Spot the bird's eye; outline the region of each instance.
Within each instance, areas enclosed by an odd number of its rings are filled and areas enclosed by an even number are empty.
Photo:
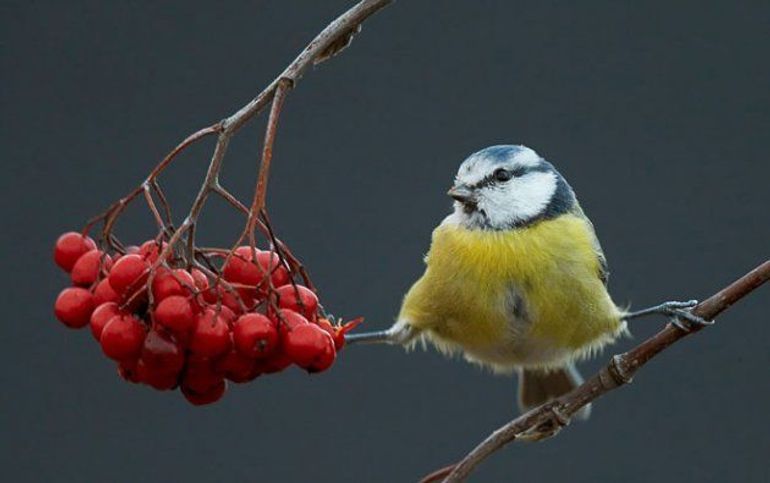
[[[501,168],[495,171],[493,175],[496,180],[501,182],[505,182],[509,180],[513,177],[513,174],[509,171],[505,169]]]

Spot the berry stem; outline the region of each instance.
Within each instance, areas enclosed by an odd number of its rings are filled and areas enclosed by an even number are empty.
[[[254,232],[258,215],[264,210],[269,173],[272,159],[273,146],[277,130],[278,121],[288,90],[294,84],[288,79],[283,78],[279,79],[270,112],[263,145],[262,157],[260,167],[257,183],[253,200],[250,209],[246,229],[249,233],[251,240],[253,246],[254,243]]]
[[[206,269],[215,279],[215,285],[221,282],[221,273],[195,245],[196,224],[209,196],[214,192],[247,216],[244,230],[225,258],[224,263],[228,262],[234,251],[247,237],[252,251],[251,263],[257,264],[256,228],[268,239],[279,256],[279,265],[286,265],[290,273],[300,275],[309,288],[313,287],[306,270],[291,253],[286,245],[275,236],[266,215],[265,204],[269,174],[278,122],[287,93],[295,86],[303,74],[310,66],[319,64],[343,50],[366,19],[389,4],[393,0],[362,0],[336,19],[317,35],[281,73],[258,95],[225,119],[192,133],[175,147],[152,169],[143,182],[100,214],[88,221],[83,230],[86,235],[97,222],[102,222],[101,240],[119,252],[124,253],[123,246],[113,234],[114,226],[129,204],[142,194],[158,226],[159,256],[151,265],[147,283],[150,287],[158,269],[173,253],[178,253],[189,267],[200,265],[195,256],[202,256],[210,267]],[[247,207],[221,186],[219,177],[230,140],[238,130],[266,107],[271,104],[263,145],[258,177],[251,205]],[[195,143],[215,133],[217,139],[204,180],[183,222],[174,229],[170,206],[160,187],[158,178],[179,154]],[[271,273],[276,267],[264,274],[264,283],[273,291]],[[224,287],[243,304],[234,288],[228,284]],[[153,192],[159,201],[160,209],[153,196]]]

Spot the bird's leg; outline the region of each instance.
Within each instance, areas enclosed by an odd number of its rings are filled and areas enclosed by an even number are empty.
[[[692,313],[691,309],[698,304],[698,300],[691,300],[687,301],[668,301],[658,305],[644,309],[624,314],[623,319],[627,321],[639,317],[655,314],[661,314],[671,317],[671,323],[682,330],[690,331],[693,325],[711,325],[715,322],[707,320]]]
[[[345,334],[345,340],[346,344],[359,343],[376,343],[397,344],[402,345],[410,341],[416,335],[417,331],[408,323],[397,322],[390,329],[379,331],[368,332],[353,334]]]

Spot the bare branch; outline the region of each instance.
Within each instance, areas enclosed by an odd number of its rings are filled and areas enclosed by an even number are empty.
[[[254,115],[259,112],[271,101],[281,79],[288,79],[292,84],[292,88],[299,80],[303,72],[314,63],[316,59],[328,54],[329,48],[341,38],[350,37],[350,32],[356,29],[366,19],[392,2],[392,0],[363,0],[335,20],[316,36],[285,70],[260,94],[238,111],[224,121],[225,131],[236,130]]]
[[[446,483],[454,483],[464,481],[479,464],[495,452],[514,440],[521,440],[525,433],[542,427],[557,424],[556,431],[569,422],[569,418],[585,405],[605,394],[631,381],[636,372],[655,356],[673,344],[689,335],[702,330],[705,326],[693,326],[687,331],[669,323],[659,332],[625,353],[613,356],[608,364],[583,384],[567,394],[553,401],[527,412],[496,430],[470,452],[458,463],[436,471],[425,477],[422,483],[442,480]],[[693,310],[693,314],[708,320],[714,319],[731,306],[770,279],[770,260],[767,260],[745,275],[699,304]]]

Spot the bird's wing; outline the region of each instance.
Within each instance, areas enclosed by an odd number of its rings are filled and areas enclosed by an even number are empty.
[[[576,202],[572,211],[576,215],[582,217],[585,221],[591,233],[593,240],[594,249],[599,262],[599,267],[598,276],[605,286],[607,286],[609,275],[608,263],[595,231],[593,224],[583,211],[578,202]]]

